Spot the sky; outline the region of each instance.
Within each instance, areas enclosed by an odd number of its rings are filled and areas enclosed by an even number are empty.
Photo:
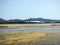
[[[22,19],[35,18],[39,18],[52,19],[57,19],[55,20],[59,19],[60,21],[60,0],[0,0],[0,18],[7,19],[5,20],[12,19]]]

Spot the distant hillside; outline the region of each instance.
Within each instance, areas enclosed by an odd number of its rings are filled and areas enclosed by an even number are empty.
[[[60,20],[54,20],[50,19],[38,18],[31,18],[23,20],[19,19],[15,19],[5,20],[1,18],[0,19],[0,23],[27,23],[24,21],[41,21],[49,23],[52,22],[59,22],[60,24]]]
[[[38,18],[30,18],[25,20],[35,21],[33,20],[37,21],[35,20],[40,21],[54,21],[50,19]]]
[[[17,19],[13,19],[9,20],[6,21],[10,22],[25,22],[23,20]]]
[[[25,23],[24,20],[18,19],[10,19],[12,20],[7,20],[8,23]]]
[[[50,22],[60,22],[60,20],[54,20],[50,19],[38,18],[28,18],[30,19],[25,19],[25,21],[39,21]]]
[[[6,20],[5,20],[1,18],[0,17],[0,22],[6,22]]]
[[[3,23],[24,23],[24,20],[16,19],[5,20],[1,18],[0,17],[0,21],[1,25]]]

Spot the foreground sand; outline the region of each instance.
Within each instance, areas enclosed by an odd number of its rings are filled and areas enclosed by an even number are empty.
[[[45,24],[0,24],[0,27],[15,27],[26,26],[60,26],[60,23],[47,23]]]
[[[0,32],[0,45],[59,45],[60,43],[59,44],[60,39],[59,41],[60,37],[60,32],[56,32],[49,30],[44,30],[46,31],[40,30],[20,30],[22,31],[18,31],[6,32]]]

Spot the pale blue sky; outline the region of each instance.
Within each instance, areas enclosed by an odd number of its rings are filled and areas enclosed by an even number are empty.
[[[60,19],[60,0],[0,0],[0,18],[7,19],[21,19],[34,18],[41,18],[54,19]]]

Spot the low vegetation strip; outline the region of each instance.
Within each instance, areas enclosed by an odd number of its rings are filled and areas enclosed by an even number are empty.
[[[38,45],[36,44],[41,45],[45,45],[50,44],[48,45],[52,44],[55,45],[55,44],[59,44],[55,41],[57,40],[60,38],[60,34],[59,36],[60,32],[56,32],[48,30],[45,31],[41,30],[20,30],[22,31],[18,31],[6,32],[2,32],[1,30],[0,35],[0,44],[3,45]],[[51,43],[51,41],[52,41],[52,42]],[[60,41],[60,40],[59,40],[59,41]]]

